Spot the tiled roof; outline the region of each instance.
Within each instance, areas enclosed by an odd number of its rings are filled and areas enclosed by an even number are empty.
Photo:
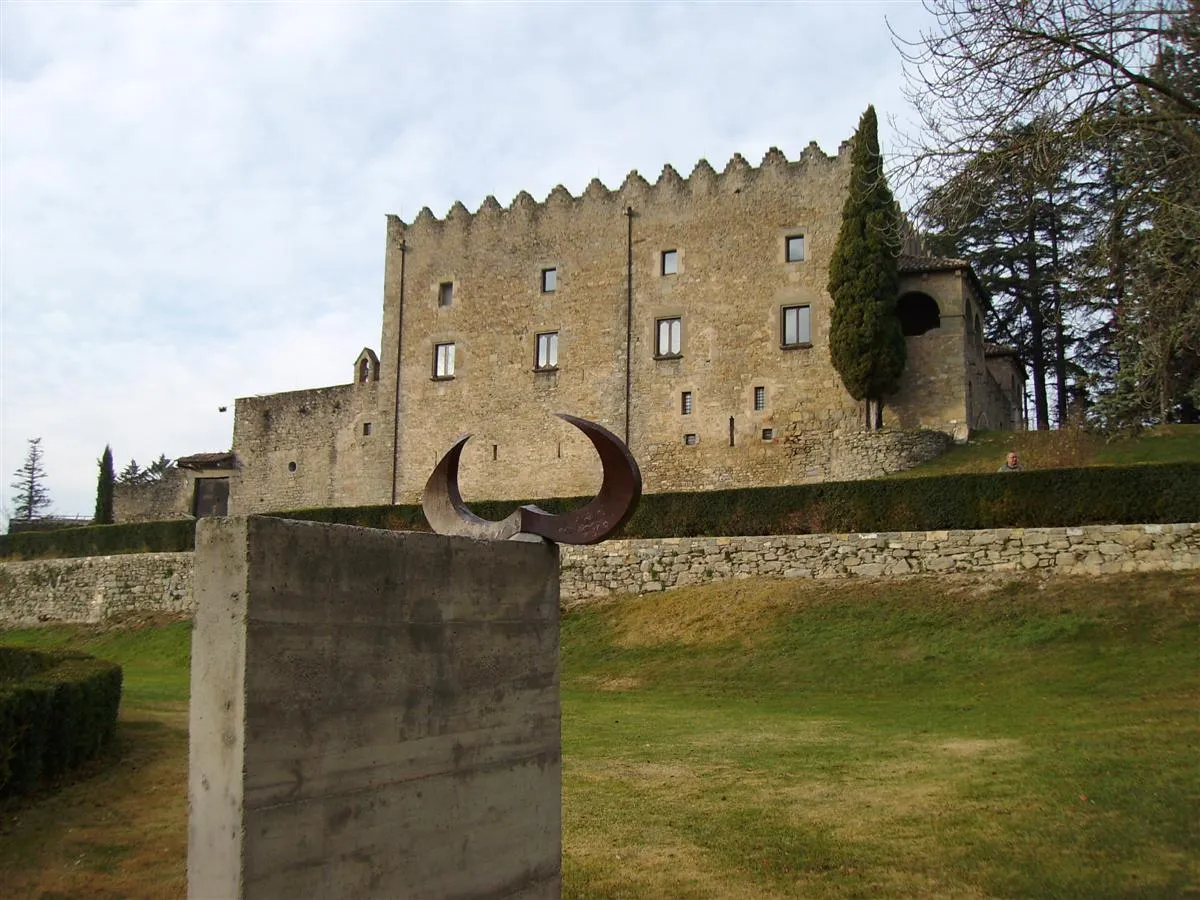
[[[231,451],[211,453],[200,453],[176,459],[174,464],[178,467],[195,470],[202,469],[230,469],[235,468],[236,459]]]

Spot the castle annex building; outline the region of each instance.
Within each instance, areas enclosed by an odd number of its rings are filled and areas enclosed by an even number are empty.
[[[473,435],[462,458],[461,486],[467,500],[583,495],[599,487],[599,467],[587,439],[551,414],[562,411],[597,421],[625,439],[641,466],[647,493],[867,478],[914,465],[975,428],[1020,428],[1023,372],[1012,352],[983,344],[982,323],[986,298],[966,261],[927,257],[911,239],[901,260],[900,313],[909,348],[901,390],[888,402],[884,432],[864,433],[861,406],[848,395],[830,361],[827,269],[838,232],[851,164],[848,143],[832,158],[811,143],[794,162],[773,148],[755,168],[737,154],[719,173],[702,159],[685,179],[668,164],[653,185],[633,171],[615,191],[594,180],[578,198],[559,186],[541,203],[522,191],[507,208],[489,196],[474,214],[457,202],[441,220],[425,208],[411,223],[388,217],[380,352],[361,351],[348,384],[236,401],[232,471],[212,476],[229,478],[228,512],[237,514],[310,507],[416,502],[433,465],[465,431]]]

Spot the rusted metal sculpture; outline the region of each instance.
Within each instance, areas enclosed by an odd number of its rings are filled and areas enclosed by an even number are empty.
[[[591,441],[600,456],[603,469],[603,481],[598,495],[583,508],[563,514],[552,514],[534,505],[521,506],[502,521],[490,521],[474,515],[463,502],[458,485],[458,470],[461,453],[471,434],[460,437],[438,463],[425,486],[422,503],[424,513],[434,532],[486,540],[505,540],[522,533],[536,535],[558,543],[587,544],[600,542],[616,532],[632,515],[641,496],[642,484],[639,467],[626,446],[618,437],[597,423],[558,412],[558,417],[580,429]]]

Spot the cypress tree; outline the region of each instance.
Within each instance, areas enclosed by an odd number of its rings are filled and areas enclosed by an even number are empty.
[[[882,400],[896,391],[906,360],[906,343],[896,311],[899,286],[898,261],[900,249],[899,215],[884,175],[874,108],[870,105],[862,116],[853,143],[849,190],[843,209],[840,230],[830,263],[828,289],[833,301],[830,328],[830,350],[833,364],[852,398],[866,401],[865,420],[868,428],[882,424]]]
[[[94,518],[95,524],[112,524],[114,520],[113,506],[115,475],[112,450],[110,446],[106,445],[103,455],[98,462],[99,468],[96,503]]]

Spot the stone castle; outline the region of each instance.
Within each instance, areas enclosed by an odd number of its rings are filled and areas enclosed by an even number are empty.
[[[887,404],[883,432],[863,432],[861,406],[848,395],[830,361],[827,274],[849,181],[849,143],[831,158],[812,143],[792,162],[773,147],[756,168],[736,154],[720,173],[702,159],[684,179],[668,164],[652,185],[634,170],[615,191],[594,180],[578,198],[559,185],[540,204],[523,191],[505,208],[490,195],[474,214],[457,202],[441,220],[424,208],[411,223],[388,217],[381,351],[362,350],[349,384],[236,400],[232,452],[183,458],[170,483],[151,492],[118,491],[118,521],[219,512],[238,514],[305,508],[416,502],[434,464],[459,435],[471,432],[460,474],[466,500],[586,495],[598,488],[599,470],[591,446],[579,432],[550,415],[561,410],[597,421],[625,439],[641,465],[647,493],[772,485],[873,477],[923,462],[972,430],[1021,428],[1024,373],[1013,352],[983,343],[985,296],[967,261],[928,257],[912,235],[905,241],[899,310],[909,347],[901,389]]]

